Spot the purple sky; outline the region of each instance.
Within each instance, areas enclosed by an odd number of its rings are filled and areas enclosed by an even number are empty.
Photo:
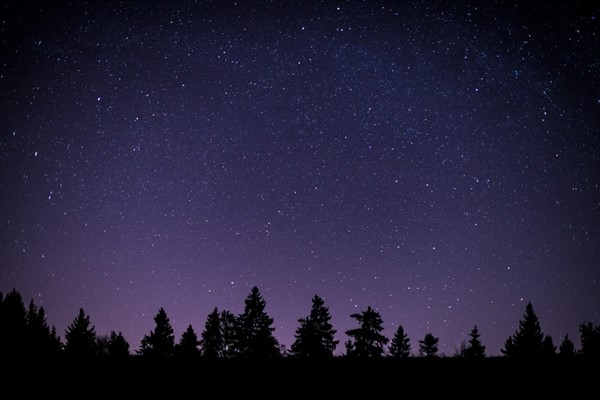
[[[600,100],[598,7],[570,1],[558,7],[544,2],[486,2],[444,5],[431,1],[375,2],[259,2],[194,1],[131,5],[107,2],[66,1],[57,8],[46,1],[7,1],[1,6],[0,125],[0,291],[15,288],[47,310],[49,320],[64,338],[64,330],[82,306],[100,333],[121,329],[134,349],[154,325],[153,316],[164,306],[179,337],[190,322],[199,334],[208,313],[216,306],[239,314],[252,285],[260,287],[281,343],[289,347],[299,318],[307,314],[313,294],[324,296],[342,344],[354,322],[348,316],[371,305],[381,312],[389,338],[401,323],[412,340],[413,352],[426,331],[440,337],[440,351],[452,354],[476,323],[490,354],[499,354],[505,339],[514,332],[528,300],[533,302],[543,328],[558,344],[566,332],[578,339],[577,325],[584,320],[600,323]]]

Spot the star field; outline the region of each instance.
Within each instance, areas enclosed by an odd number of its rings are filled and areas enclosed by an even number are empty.
[[[558,341],[567,333],[574,338],[582,320],[600,322],[600,104],[598,7],[591,2],[548,3],[379,1],[256,2],[199,1],[147,4],[84,1],[59,3],[8,1],[1,6],[0,126],[0,291],[14,288],[44,307],[60,334],[83,306],[99,333],[121,329],[135,350],[160,306],[166,309],[178,338],[190,322],[198,332],[214,306],[239,313],[253,284],[262,290],[280,342],[289,347],[299,318],[307,314],[313,294],[324,296],[343,344],[345,330],[355,326],[349,315],[370,305],[382,313],[388,338],[402,323],[415,347],[427,331],[440,337],[440,350],[451,355],[476,323],[490,354],[499,354],[505,339],[514,332],[528,300],[535,306],[544,331]]]

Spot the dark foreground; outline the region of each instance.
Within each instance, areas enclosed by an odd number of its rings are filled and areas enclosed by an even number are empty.
[[[3,368],[8,370],[3,390],[14,388],[23,396],[54,393],[86,397],[100,395],[111,396],[134,395],[166,395],[170,397],[181,394],[196,398],[226,398],[243,394],[282,398],[292,396],[335,396],[364,397],[383,396],[395,398],[419,395],[446,394],[461,394],[480,397],[503,395],[572,395],[596,392],[598,385],[599,363],[580,360],[551,360],[528,362],[496,358],[474,361],[453,358],[435,359],[412,358],[405,360],[363,360],[336,359],[320,362],[309,362],[289,359],[262,361],[219,360],[215,361],[196,360],[189,362],[178,360],[146,360],[136,356],[121,362],[106,360],[81,361],[71,360],[33,360],[3,361]]]

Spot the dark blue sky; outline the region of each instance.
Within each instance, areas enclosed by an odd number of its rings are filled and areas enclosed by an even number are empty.
[[[345,330],[355,326],[349,315],[370,305],[381,312],[389,338],[401,323],[411,338],[414,351],[426,331],[440,337],[440,350],[451,355],[476,323],[491,354],[498,354],[506,338],[513,333],[528,301],[533,301],[544,331],[559,342],[565,333],[578,338],[577,325],[585,319],[600,323],[600,103],[598,6],[581,2],[419,2],[251,2],[203,1],[146,3],[10,1],[1,4],[0,127],[0,291],[15,288],[44,307],[61,334],[82,306],[100,333],[121,329],[134,348],[151,328],[158,308],[164,306],[179,336],[190,322],[199,333],[214,306],[239,313],[252,285],[259,285],[275,323],[277,339],[289,347],[299,318],[308,313],[312,294],[324,296],[343,344]]]

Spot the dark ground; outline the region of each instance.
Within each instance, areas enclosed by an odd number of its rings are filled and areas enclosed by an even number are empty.
[[[3,361],[6,380],[2,385],[4,394],[16,389],[19,397],[55,394],[88,398],[119,397],[126,395],[176,398],[184,396],[196,398],[267,397],[287,398],[328,397],[372,398],[383,397],[394,398],[439,395],[456,395],[484,398],[503,396],[543,396],[594,396],[598,394],[600,363],[592,363],[581,360],[551,360],[531,362],[520,362],[499,358],[493,358],[477,361],[447,358],[430,360],[419,358],[398,361],[389,359],[360,361],[344,359],[336,359],[323,362],[305,362],[294,360],[249,361],[229,360],[184,362],[180,360],[149,361],[134,356],[122,363],[106,360],[85,361],[65,360],[20,360],[16,362]]]

